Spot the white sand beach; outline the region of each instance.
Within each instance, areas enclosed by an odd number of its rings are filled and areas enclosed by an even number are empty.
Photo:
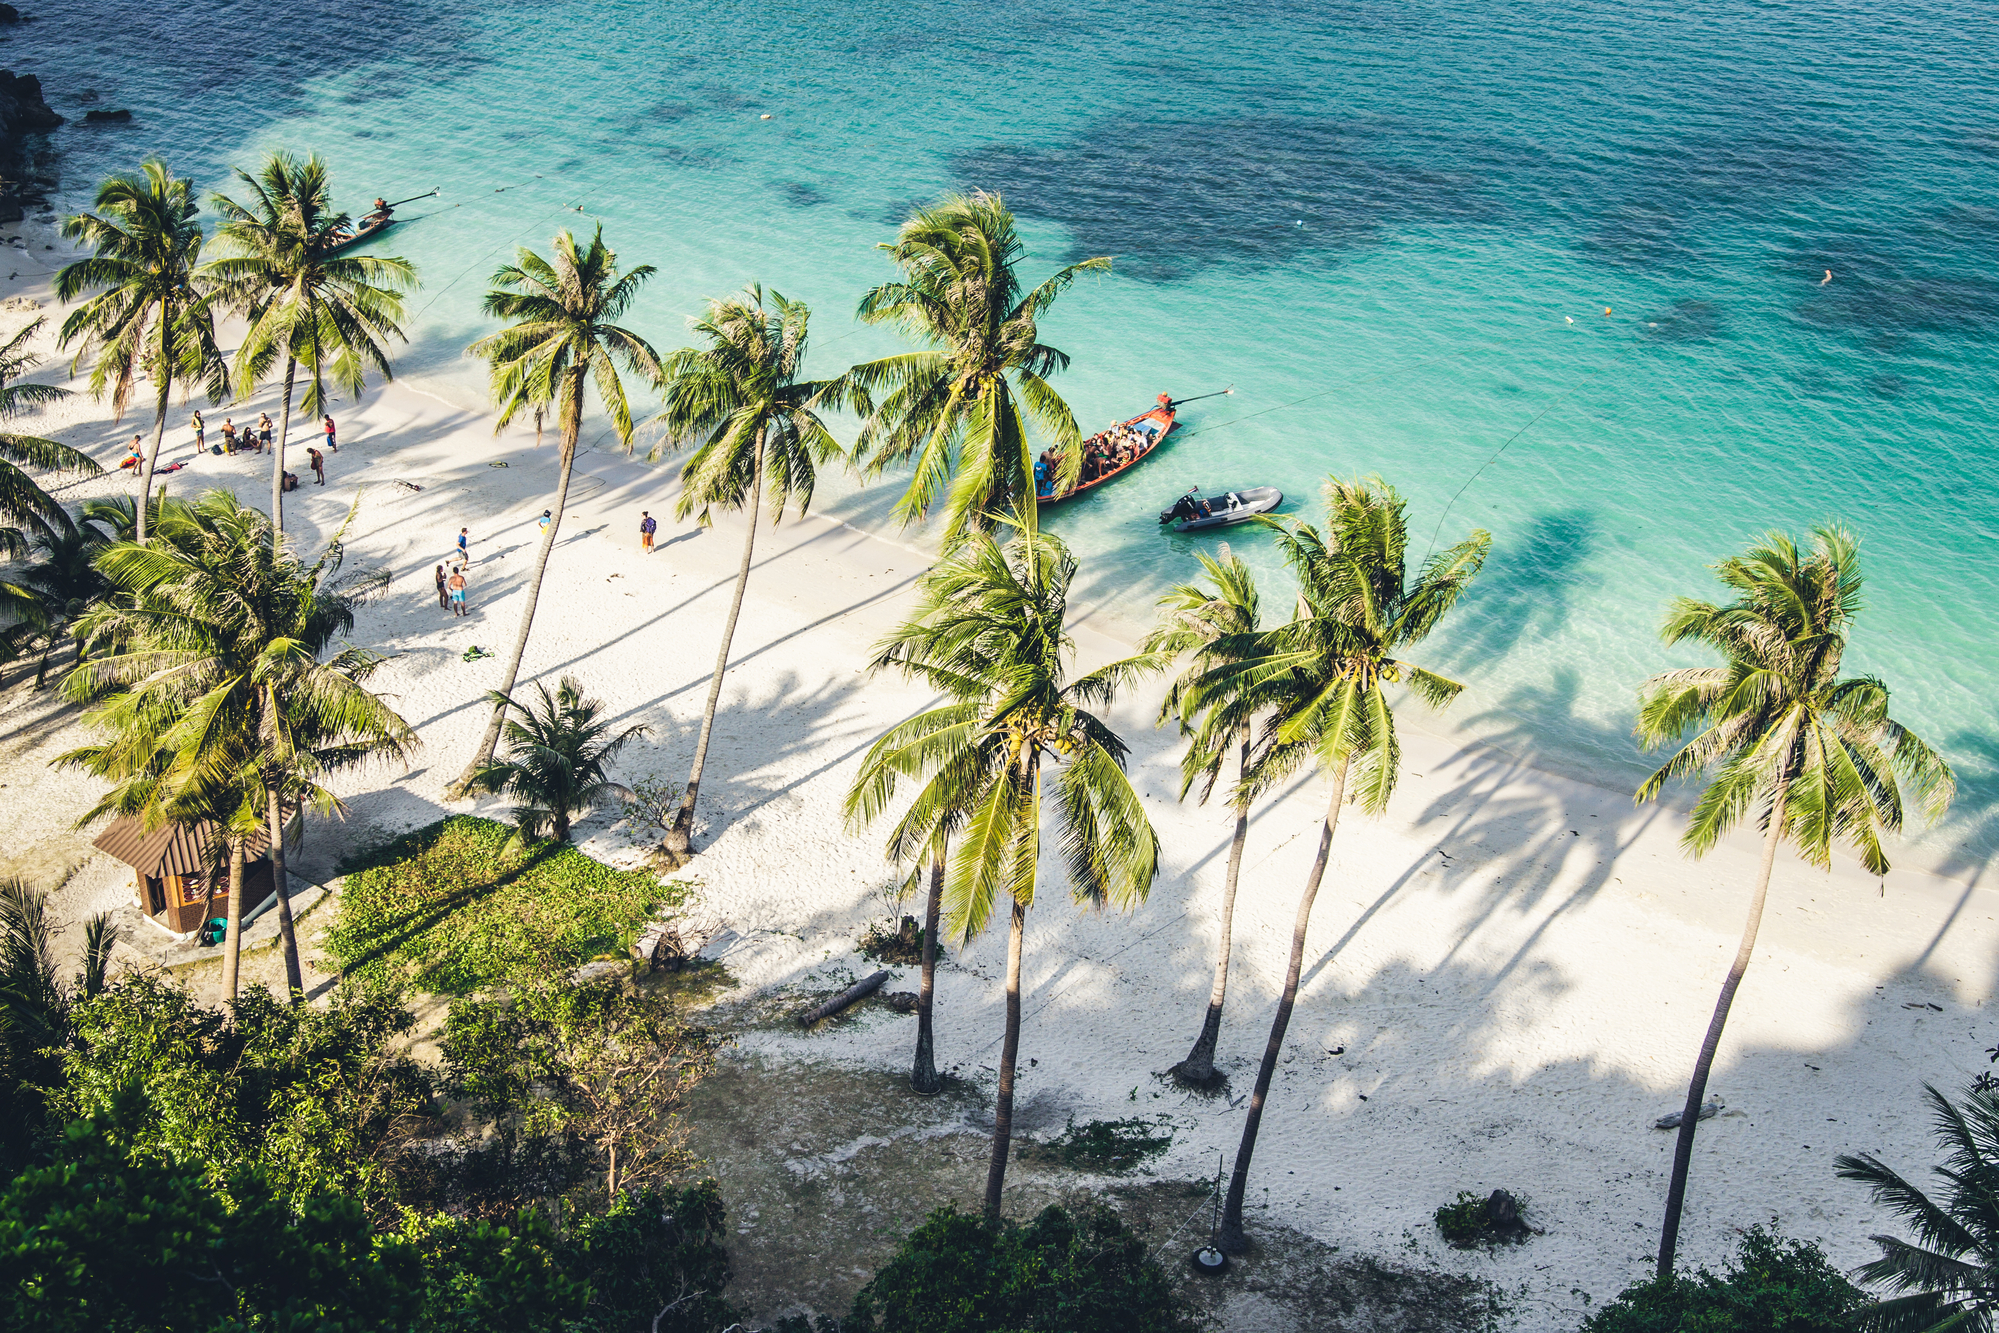
[[[1678,814],[1419,731],[1405,711],[1406,772],[1386,818],[1345,817],[1313,922],[1305,982],[1255,1161],[1251,1213],[1358,1253],[1480,1275],[1508,1294],[1523,1329],[1561,1329],[1649,1269],[1674,1137],[1651,1123],[1677,1106],[1747,902],[1757,848],[1742,836],[1698,862],[1681,855]],[[1918,1172],[1933,1160],[1920,1085],[1957,1086],[1985,1066],[1983,1012],[1999,979],[1999,911],[1985,886],[1899,869],[1880,884],[1846,860],[1823,874],[1787,856],[1711,1084],[1727,1110],[1701,1127],[1682,1242],[1685,1261],[1720,1262],[1744,1226],[1772,1219],[1853,1266],[1888,1220],[1831,1171],[1835,1153],[1866,1150]],[[746,988],[861,970],[856,936],[889,913],[878,838],[844,831],[839,802],[867,745],[929,697],[901,679],[864,675],[868,646],[906,610],[926,557],[916,548],[814,517],[764,528],[712,745],[692,875],[724,931],[708,947]],[[1237,910],[1235,965],[1221,1047],[1237,1100],[1187,1097],[1157,1076],[1186,1053],[1205,1003],[1230,820],[1221,807],[1177,803],[1176,736],[1155,728],[1156,684],[1114,710],[1164,851],[1149,902],[1128,916],[1079,912],[1053,879],[1028,924],[1021,1098],[1029,1132],[1095,1117],[1166,1114],[1176,1129],[1158,1174],[1205,1179],[1234,1150],[1326,793],[1318,779],[1300,780],[1256,811]],[[306,482],[287,503],[287,527],[311,550],[348,519],[348,564],[392,571],[392,588],[363,614],[353,640],[396,655],[376,678],[424,742],[411,772],[369,771],[347,782],[345,822],[312,826],[300,874],[323,878],[352,850],[458,810],[442,796],[475,742],[504,659],[461,660],[472,644],[501,654],[512,640],[557,450],[400,384],[336,406],[341,439],[324,488]],[[621,757],[620,774],[683,780],[740,550],[740,518],[723,515],[709,532],[673,519],[674,471],[598,448],[582,455],[521,678],[577,677],[619,721],[651,729]],[[125,895],[121,871],[70,826],[99,794],[93,780],[48,765],[85,733],[15,682],[0,699],[0,803],[8,868],[43,875],[83,862],[58,902],[70,922]],[[939,971],[939,1063],[988,1081],[999,1048],[1004,935],[990,935]],[[1438,1240],[1431,1214],[1460,1190],[1515,1192],[1540,1235],[1519,1249],[1460,1254]],[[755,1037],[766,1058],[895,1070],[907,1065],[910,1026],[878,1023],[827,1034]],[[144,413],[118,424],[82,394],[28,428],[88,449],[111,467]],[[257,504],[268,494],[268,456],[203,457],[164,480],[177,495],[227,485]],[[437,606],[431,577],[461,525],[471,529],[471,616],[456,620]],[[1085,617],[1076,637],[1083,666],[1128,650],[1130,627]],[[584,827],[590,849],[630,855],[606,811]],[[65,500],[131,490],[134,479],[117,473],[63,490]],[[46,283],[23,264],[3,296],[48,299]],[[276,407],[268,395],[209,413],[211,427]],[[640,510],[662,520],[657,552],[639,552]],[[189,458],[189,434],[175,418],[162,459]],[[33,316],[7,311],[0,335]]]

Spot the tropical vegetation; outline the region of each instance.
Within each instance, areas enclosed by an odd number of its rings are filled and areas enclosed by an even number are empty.
[[[1748,815],[1763,829],[1763,847],[1744,928],[1694,1065],[1679,1129],[1657,1256],[1657,1277],[1671,1276],[1699,1109],[1731,1006],[1753,953],[1780,844],[1788,840],[1809,865],[1828,868],[1834,842],[1849,844],[1869,871],[1884,876],[1889,866],[1882,839],[1904,826],[1904,788],[1931,820],[1941,815],[1955,791],[1951,769],[1930,747],[1889,715],[1889,688],[1874,676],[1841,676],[1846,643],[1864,600],[1857,539],[1843,527],[1817,527],[1808,551],[1777,531],[1714,568],[1735,599],[1723,605],[1682,596],[1672,603],[1660,634],[1667,644],[1698,643],[1723,657],[1724,665],[1673,670],[1654,676],[1641,687],[1637,733],[1649,748],[1675,740],[1691,729],[1696,734],[1637,790],[1638,802],[1655,798],[1669,781],[1711,773],[1680,840],[1689,854],[1700,857]]]
[[[1241,806],[1309,762],[1330,781],[1317,848],[1296,913],[1286,974],[1249,1103],[1218,1232],[1218,1245],[1229,1254],[1248,1248],[1241,1218],[1254,1148],[1296,1000],[1311,915],[1343,807],[1351,797],[1369,815],[1383,813],[1398,781],[1402,760],[1389,689],[1398,685],[1432,708],[1446,707],[1464,687],[1401,656],[1431,634],[1482,568],[1491,540],[1482,529],[1428,558],[1410,578],[1405,504],[1395,490],[1380,479],[1330,480],[1324,485],[1325,531],[1298,520],[1264,520],[1299,583],[1297,614],[1274,629],[1218,636],[1202,650],[1213,663],[1182,684],[1193,700],[1229,698],[1234,719],[1258,719],[1247,773],[1233,799]]]
[[[522,848],[509,825],[471,816],[454,816],[394,839],[345,867],[339,911],[321,943],[348,976],[396,978],[421,990],[450,995],[470,994],[554,966],[574,967],[602,955],[623,956],[654,912],[682,904],[688,886],[680,881],[663,884],[651,872],[616,870],[561,842],[545,841]]]
[[[162,507],[153,542],[114,544],[95,563],[117,594],[85,613],[75,633],[92,654],[70,671],[63,688],[73,701],[93,705],[86,719],[107,735],[103,743],[74,749],[59,759],[115,784],[84,819],[113,814],[137,816],[150,829],[170,820],[217,820],[228,843],[230,886],[223,989],[235,995],[240,948],[242,867],[247,833],[260,825],[268,842],[289,988],[303,992],[304,984],[289,899],[284,846],[291,817],[307,806],[327,814],[341,805],[325,780],[366,762],[406,760],[416,745],[413,730],[364,683],[384,659],[366,649],[334,643],[353,628],[357,605],[387,585],[378,571],[341,576],[342,549],[338,536],[308,565],[275,540],[270,518],[219,489],[186,506]]]
[[[139,464],[139,495],[150,495],[173,389],[178,382],[185,396],[197,386],[218,403],[226,392],[225,361],[217,344],[212,305],[197,272],[204,238],[192,181],[174,176],[163,161],[149,157],[135,173],[110,175],[100,186],[92,210],[65,218],[61,234],[95,252],[58,270],[53,287],[58,300],[78,303],[63,322],[58,341],[64,346],[78,345],[77,362],[92,360],[90,391],[100,398],[109,395],[115,420],[122,420],[138,380],[145,377],[154,383],[154,429]],[[149,514],[139,511],[136,541],[146,542]]]
[[[801,376],[808,338],[809,309],[754,284],[741,295],[711,302],[705,317],[693,326],[707,345],[678,350],[667,358],[661,375],[664,406],[659,418],[671,443],[697,445],[682,469],[678,517],[696,513],[705,528],[714,509],[741,510],[746,518],[743,551],[704,707],[688,781],[672,825],[666,831],[662,849],[671,860],[684,859],[692,850],[693,823],[728,658],[752,567],[760,507],[768,504],[774,524],[793,503],[802,517],[811,502],[817,467],[841,453],[819,411],[838,400],[839,386]]]
[[[453,795],[465,796],[495,752],[518,677],[551,554],[558,539],[580,438],[587,383],[594,385],[620,441],[629,447],[633,432],[632,414],[620,370],[656,381],[661,369],[658,356],[643,337],[617,324],[655,270],[646,264],[620,272],[616,253],[604,244],[601,225],[585,248],[566,230],[555,236],[552,259],[521,247],[514,263],[495,271],[483,307],[487,314],[507,322],[500,331],[471,345],[467,352],[488,362],[492,398],[499,412],[496,431],[510,424],[524,408],[536,413],[554,403],[561,437],[556,491],[548,525],[543,530],[520,621],[491,714],[474,755],[454,785]]]
[[[0,560],[15,560],[26,554],[34,537],[49,538],[71,526],[68,511],[35,480],[29,469],[86,476],[101,474],[102,467],[85,453],[59,442],[6,430],[5,424],[67,396],[67,389],[20,379],[42,362],[30,345],[39,333],[44,321],[33,321],[0,346]]]
[[[1253,787],[1249,786],[1253,719],[1258,700],[1254,691],[1223,688],[1213,693],[1202,688],[1203,679],[1219,667],[1242,664],[1230,653],[1256,653],[1261,611],[1254,576],[1246,563],[1225,549],[1220,558],[1197,552],[1207,582],[1175,585],[1158,603],[1166,614],[1143,645],[1149,652],[1192,658],[1188,667],[1169,684],[1159,712],[1159,722],[1175,721],[1189,742],[1181,761],[1181,800],[1198,784],[1205,803],[1225,770],[1232,748],[1236,757],[1236,788],[1231,802],[1235,817],[1218,914],[1215,970],[1204,1020],[1187,1057],[1168,1071],[1179,1081],[1195,1088],[1213,1088],[1224,1080],[1213,1064],[1227,991],[1235,902],[1248,830]]]
[[[857,314],[866,323],[892,325],[925,349],[857,365],[846,376],[865,415],[854,453],[866,474],[876,476],[892,466],[910,465],[914,472],[894,514],[905,525],[922,521],[935,506],[944,506],[943,544],[948,547],[968,532],[989,529],[999,516],[1018,511],[1034,526],[1036,438],[1061,454],[1053,488],[1058,492],[1075,483],[1081,467],[1081,435],[1071,410],[1047,380],[1070,364],[1067,354],[1040,341],[1039,324],[1059,296],[1084,274],[1110,270],[1109,257],[1091,258],[1065,266],[1027,291],[1015,268],[1026,252],[1011,211],[997,194],[952,195],[934,206],[917,208],[903,224],[895,241],[880,246],[903,273],[899,280],[877,286],[863,297]]]
[[[394,378],[387,344],[403,338],[403,295],[417,286],[416,268],[401,258],[342,253],[351,233],[350,217],[332,208],[330,174],[322,158],[271,154],[256,176],[239,169],[235,175],[246,194],[243,203],[218,193],[210,201],[223,220],[212,243],[220,255],[197,270],[195,280],[212,291],[212,301],[243,315],[250,325],[230,367],[236,393],[247,396],[283,362],[280,421],[273,458],[269,516],[272,540],[282,540],[284,467],[296,377],[302,367],[308,380],[299,408],[308,419],[327,410],[328,379],[352,397],[361,394],[371,368],[385,380]]]
[[[1981,1082],[1955,1100],[1926,1084],[1925,1093],[1943,1162],[1931,1169],[1939,1184],[1934,1197],[1871,1152],[1838,1156],[1835,1164],[1839,1176],[1869,1186],[1873,1201],[1901,1220],[1913,1237],[1873,1236],[1881,1256],[1856,1271],[1861,1280],[1894,1293],[1869,1309],[1858,1323],[1878,1333],[1922,1333],[1943,1329],[1990,1330],[1999,1319],[1999,1190],[1999,1090]]]
[[[906,820],[911,847],[939,845],[942,828],[963,816],[963,828],[951,851],[943,893],[951,931],[963,941],[984,931],[1003,895],[1008,905],[1005,1018],[984,1209],[988,1221],[998,1220],[1012,1134],[1013,1099],[1021,1031],[1021,972],[1026,915],[1036,900],[1044,832],[1060,849],[1072,896],[1079,904],[1128,910],[1144,902],[1157,868],[1158,840],[1125,771],[1126,745],[1096,712],[1113,704],[1120,688],[1159,668],[1159,657],[1142,653],[1072,677],[1074,645],[1067,628],[1068,592],[1078,564],[1058,538],[1039,532],[1019,513],[1004,522],[1005,542],[990,533],[969,534],[921,578],[914,614],[877,647],[874,668],[892,668],[933,687],[951,701],[906,723],[896,740],[908,757],[880,770],[883,787],[906,775],[928,779],[914,822]]]
[[[473,790],[507,795],[517,802],[511,812],[523,843],[546,835],[568,843],[574,818],[610,797],[629,798],[630,790],[608,778],[606,767],[627,742],[647,729],[638,724],[613,734],[610,721],[602,718],[603,702],[584,698],[579,682],[565,675],[554,692],[540,682],[535,687],[539,699],[525,706],[495,691],[490,695],[495,703],[522,715],[506,724],[507,758],[483,768],[473,782]]]
[[[1720,1275],[1704,1268],[1636,1283],[1591,1314],[1582,1324],[1582,1333],[1832,1333],[1851,1333],[1872,1310],[1868,1296],[1842,1273],[1814,1243],[1786,1238],[1759,1224],[1744,1231],[1736,1253]]]

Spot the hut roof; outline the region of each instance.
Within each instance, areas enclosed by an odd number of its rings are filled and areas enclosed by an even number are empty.
[[[180,875],[203,876],[224,856],[215,822],[168,823],[148,832],[136,816],[120,816],[92,841],[95,847],[110,854],[148,876]],[[268,834],[262,829],[244,839],[245,860],[261,859],[268,847]]]

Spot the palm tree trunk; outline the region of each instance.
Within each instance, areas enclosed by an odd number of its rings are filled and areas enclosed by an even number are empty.
[[[674,862],[684,861],[692,852],[692,829],[700,783],[733,637],[751,570],[764,476],[765,442],[760,436],[757,447],[751,493],[746,507],[747,528],[739,572],[706,702],[689,779],[680,808],[662,840],[662,851]]]
[[[1241,1219],[1249,1169],[1263,1112],[1296,999],[1312,908],[1329,859],[1329,854],[1344,798],[1349,763],[1343,761],[1335,774],[1318,850],[1297,910],[1287,974],[1253,1090],[1217,1238],[1217,1246],[1226,1253],[1241,1254],[1249,1247]]]
[[[242,897],[244,874],[244,849],[240,839],[232,837],[229,842],[227,925],[224,948],[222,989],[226,1000],[233,1003],[237,996],[238,988],[243,906]]]
[[[167,309],[163,300],[160,311],[162,343],[161,370],[155,429],[152,439],[143,457],[140,474],[139,500],[136,516],[136,540],[139,545],[146,545],[148,534],[147,508],[151,493],[151,484],[163,438],[165,423],[170,404],[172,373],[163,348],[168,332],[166,325]]]
[[[1219,923],[1215,975],[1203,1026],[1187,1058],[1168,1071],[1177,1081],[1196,1088],[1212,1088],[1222,1081],[1215,1070],[1213,1061],[1226,994],[1232,942],[1232,918],[1249,821],[1249,810],[1246,804],[1238,807],[1227,868]],[[1249,759],[1248,729],[1244,728],[1239,770],[1246,776]]]
[[[283,822],[280,794],[273,783],[267,795],[270,850],[280,934],[282,939],[287,978],[288,995],[295,999],[303,995],[302,970],[287,882],[287,869],[283,845]]]
[[[571,368],[567,390],[572,399],[562,417],[562,435],[557,492],[550,522],[543,535],[526,602],[499,692],[511,698],[528,641],[545,574],[563,515],[579,438],[583,391],[582,368]],[[510,705],[500,704],[495,706],[474,756],[446,793],[451,800],[465,799],[478,772],[492,761]]]
[[[918,1009],[918,1033],[911,1075],[911,1088],[922,1096],[936,1095],[942,1091],[943,1083],[934,1063],[933,1010],[937,934],[939,925],[946,860],[944,847],[940,843],[932,862],[925,916]]]
[[[1699,1114],[1714,1059],[1732,1003],[1752,955],[1781,838],[1784,806],[1781,794],[1773,801],[1756,885],[1738,950],[1723,984],[1694,1068],[1679,1126],[1657,1260],[1656,1277],[1663,1280],[1673,1275],[1678,1233]]]
[[[1026,908],[1016,899],[1012,904],[1005,989],[1006,1000],[1005,1031],[1000,1062],[994,1126],[983,1212],[988,1222],[998,1222],[1009,1152],[1016,1066],[1021,1024],[1020,975]]]
[[[274,549],[281,549],[283,536],[282,485],[297,362],[294,358],[288,356],[282,403],[280,428],[273,457],[271,518],[273,526]]]

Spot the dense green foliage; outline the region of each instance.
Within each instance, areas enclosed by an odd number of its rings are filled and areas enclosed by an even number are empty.
[[[526,849],[509,848],[516,831],[503,823],[458,815],[403,836],[348,869],[337,918],[324,943],[351,976],[405,976],[426,991],[462,995],[510,978],[575,964],[604,953],[623,952],[656,906],[674,901],[679,890],[646,871],[618,871],[566,845],[547,843]]]
[[[505,1000],[461,999],[451,1005],[442,1042],[450,1092],[495,1131],[482,1147],[467,1155],[469,1202],[494,1194],[487,1181],[500,1185],[501,1200],[531,1198],[526,1182],[544,1181],[537,1192],[556,1196],[599,1172],[607,1195],[661,1180],[665,1174],[690,1165],[674,1113],[685,1090],[708,1070],[707,1044],[683,1028],[670,997],[601,980],[579,985],[562,974],[517,981]]]
[[[842,1327],[855,1333],[1165,1333],[1184,1327],[1165,1275],[1139,1240],[1110,1209],[1098,1206],[1078,1217],[1051,1205],[1025,1225],[1009,1221],[994,1224],[948,1207],[934,1213],[908,1237],[856,1298],[852,1314]]]
[[[413,1024],[411,1014],[392,993],[342,989],[323,1007],[288,1005],[257,986],[246,991],[229,1014],[197,1005],[184,990],[149,977],[134,977],[77,1006],[55,1109],[64,1121],[109,1115],[127,1090],[138,1089],[148,1105],[144,1136],[150,1151],[200,1169],[226,1195],[234,1173],[254,1167],[261,1172],[261,1189],[289,1208],[324,1193],[351,1196],[375,1212],[396,1195],[398,1158],[411,1133],[431,1117],[431,1089],[427,1075],[396,1048]]]
[[[1583,1333],[1844,1333],[1853,1326],[1853,1317],[1869,1300],[1811,1242],[1783,1239],[1762,1227],[1752,1227],[1745,1235],[1736,1258],[1720,1276],[1706,1269],[1633,1285],[1583,1323]]]
[[[373,1231],[358,1200],[317,1193],[287,1202],[261,1169],[243,1165],[223,1175],[150,1146],[150,1107],[130,1091],[104,1117],[71,1124],[52,1164],[20,1174],[0,1198],[0,1326],[65,1333],[108,1329],[227,1333],[269,1329],[295,1333],[438,1333],[503,1329],[519,1333],[710,1333],[728,1321],[720,1293],[731,1276],[720,1238],[724,1211],[713,1186],[622,1194],[603,1214],[582,1215],[560,1230],[527,1211],[505,1223],[410,1214],[396,1230]]]

